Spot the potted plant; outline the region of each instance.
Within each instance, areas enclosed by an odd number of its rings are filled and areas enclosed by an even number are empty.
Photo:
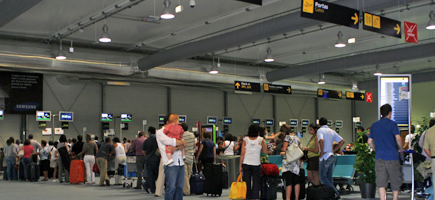
[[[359,137],[354,146],[353,151],[358,152],[355,158],[355,162],[354,166],[356,170],[360,175],[358,178],[360,181],[360,189],[362,198],[375,198],[376,190],[376,185],[375,180],[376,182],[375,165],[375,152],[370,148],[368,144],[361,143],[357,142],[362,140],[363,135],[369,131],[359,132]]]

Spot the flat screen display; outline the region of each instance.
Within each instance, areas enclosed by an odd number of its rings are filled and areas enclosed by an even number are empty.
[[[252,122],[252,124],[255,124],[260,125],[260,119],[253,119]]]
[[[36,121],[51,121],[51,111],[36,111]]]
[[[217,122],[217,117],[213,116],[208,116],[207,119],[207,123],[210,124],[216,124]]]
[[[205,128],[206,132],[210,132],[210,134],[213,130],[213,128],[206,128],[206,130]]]
[[[2,110],[0,110],[0,120],[3,120],[4,116],[4,111]]]
[[[273,126],[274,124],[274,119],[266,119],[266,126]]]
[[[223,120],[223,124],[229,124],[227,125],[232,124],[232,118],[228,117],[224,117]]]
[[[101,121],[106,122],[112,122],[113,120],[113,114],[107,113],[102,113],[101,116]]]
[[[307,130],[307,128],[306,127],[302,127],[302,132],[306,132]]]
[[[187,116],[185,115],[179,115],[179,122],[181,123],[186,122]]]
[[[163,124],[164,122],[165,115],[158,115],[158,120],[159,124]]]
[[[308,119],[302,119],[301,121],[301,125],[304,126],[308,126],[310,122],[310,120]]]
[[[332,126],[332,121],[330,120],[328,120],[327,123],[328,126]]]
[[[392,108],[391,120],[395,121],[399,126],[408,126],[410,120],[410,116],[411,91],[411,87],[410,83],[411,79],[410,75],[385,75],[378,77],[378,86],[379,96],[378,109],[385,104],[390,104]],[[378,110],[378,117],[384,117],[379,113],[379,109]]]
[[[72,122],[73,122],[73,112],[60,111],[59,114],[59,121]]]
[[[362,123],[360,122],[356,122],[355,126],[357,127],[362,126]]]
[[[121,121],[124,122],[131,122],[132,120],[132,114],[121,114]]]
[[[335,127],[337,128],[341,128],[343,125],[343,121],[339,120],[336,120]]]
[[[298,119],[290,119],[290,126],[298,126]]]
[[[64,129],[68,129],[69,127],[69,122],[62,122],[61,124],[61,128]]]

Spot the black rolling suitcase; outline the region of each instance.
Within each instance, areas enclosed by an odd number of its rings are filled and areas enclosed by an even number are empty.
[[[35,162],[34,164],[33,162],[28,165],[26,170],[27,176],[30,182],[36,182],[38,181],[40,177],[40,172],[39,167]]]
[[[278,185],[280,181],[281,180],[277,177],[271,176],[262,176],[261,179],[261,199],[270,200],[277,199]]]
[[[322,185],[321,185],[317,187],[311,186],[307,188],[307,200],[335,200],[335,192],[333,189],[333,188]]]
[[[24,164],[21,162],[19,162],[19,166],[18,175],[19,180],[23,180],[27,179],[25,178],[25,174],[26,170],[24,168]]]
[[[204,187],[205,177],[203,174],[199,174],[197,169],[196,166],[197,166],[194,162],[194,168],[193,173],[189,181],[190,185],[190,188],[191,194],[201,194],[201,196],[204,192]]]
[[[209,193],[212,196],[221,196],[222,192],[222,175],[223,177],[222,168],[222,164],[216,164],[206,163],[204,169],[205,180],[204,187],[204,191],[207,195],[208,197]]]
[[[222,174],[223,174],[222,179],[222,188],[224,189],[228,189],[229,187],[228,178],[229,174],[228,176],[228,170],[227,172],[226,168],[224,168]]]

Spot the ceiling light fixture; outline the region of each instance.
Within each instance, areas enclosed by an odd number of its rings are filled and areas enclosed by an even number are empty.
[[[338,39],[336,42],[335,47],[340,48],[346,47],[346,45],[343,39],[342,40],[343,35],[341,31],[339,31],[337,35]]]
[[[274,62],[274,58],[272,56],[272,51],[270,47],[268,47],[267,51],[267,55],[265,59],[264,58],[264,62]]]
[[[220,67],[220,63],[218,58],[218,63],[215,67],[214,58],[213,56],[213,60],[212,67],[209,72],[211,74],[218,74],[219,73],[217,68]]]
[[[169,9],[171,3],[170,0],[165,0],[163,4],[164,4],[165,8],[164,8],[162,13],[160,17],[163,19],[173,19],[175,17],[174,14],[171,13]]]
[[[103,32],[100,38],[99,37],[99,42],[103,43],[107,43],[111,42],[111,39],[108,33],[108,27],[106,23],[105,23],[102,28]]]
[[[354,43],[356,42],[356,38],[349,38],[348,41],[349,44]]]
[[[318,84],[325,84],[326,82],[325,81],[325,77],[323,73],[319,75],[319,79]]]
[[[62,40],[60,40],[60,44],[59,51],[56,57],[57,60],[65,60],[66,58],[65,54],[63,53],[62,46]]]
[[[435,16],[434,11],[431,11],[429,15],[430,20],[429,21],[427,26],[426,29],[431,30],[435,30],[435,22],[434,18]]]
[[[378,63],[376,66],[376,70],[374,74],[376,76],[381,76],[382,74],[380,70],[380,66]]]

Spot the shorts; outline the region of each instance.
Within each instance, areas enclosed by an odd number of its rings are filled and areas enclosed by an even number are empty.
[[[282,173],[283,179],[285,180],[286,184],[286,186],[294,186],[301,183],[301,178],[300,176],[293,173],[289,171]]]
[[[50,160],[50,166],[51,168],[55,168],[58,167],[58,163],[57,160]]]
[[[376,183],[377,187],[380,188],[382,187],[385,188],[388,186],[388,179],[390,183],[392,191],[399,191],[402,184],[402,174],[399,161],[397,160],[385,160],[379,159],[375,161]]]
[[[46,159],[48,160],[40,160],[40,166],[42,171],[48,171],[50,164],[50,160]]]
[[[319,171],[319,156],[315,156],[315,157],[308,158],[307,165],[307,170],[314,171]]]

